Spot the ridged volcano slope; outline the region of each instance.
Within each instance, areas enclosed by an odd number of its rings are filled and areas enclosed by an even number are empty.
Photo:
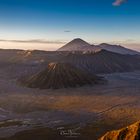
[[[70,63],[83,70],[88,71],[92,73],[106,73],[121,72],[125,72],[129,71],[138,70],[140,69],[140,59],[134,56],[128,55],[123,55],[116,53],[110,52],[105,50],[101,50],[101,51],[96,53],[82,54],[74,54],[70,53],[62,58],[62,62],[63,61],[67,63]]]
[[[75,67],[70,64],[64,63],[50,63],[47,68],[43,71],[31,76],[31,77],[26,78],[21,82],[26,86],[32,88],[49,89],[51,88],[54,89],[64,88],[73,87],[81,86],[86,85],[90,85],[100,83],[98,82],[102,79],[100,77],[94,76],[90,74],[84,72]]]
[[[140,140],[140,121],[138,122],[137,122],[127,127],[123,128],[122,129],[109,132],[107,132],[104,136],[99,139],[100,140]]]

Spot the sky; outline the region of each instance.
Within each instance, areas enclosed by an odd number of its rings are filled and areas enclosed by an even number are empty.
[[[5,48],[32,49],[55,50],[71,40],[75,38],[81,38],[92,44],[99,44],[105,42],[105,43],[120,44],[133,49],[140,51],[140,7],[139,9],[140,1],[138,0],[0,0],[0,48]]]

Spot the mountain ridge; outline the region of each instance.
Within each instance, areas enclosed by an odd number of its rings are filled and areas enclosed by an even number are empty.
[[[124,47],[120,45],[115,45],[104,43],[102,43],[98,45],[92,45],[85,41],[79,38],[77,38],[73,40],[63,46],[56,51],[78,51],[89,52],[87,51],[92,52],[97,52],[102,50],[102,49],[117,53],[124,54],[136,55],[140,55],[140,52],[130,49]]]
[[[101,43],[103,44],[96,45],[98,46],[102,49],[108,50],[109,51],[118,53],[123,54],[128,54],[133,55],[140,54],[140,52],[138,52],[134,50],[126,48],[120,45],[114,45],[106,43]]]

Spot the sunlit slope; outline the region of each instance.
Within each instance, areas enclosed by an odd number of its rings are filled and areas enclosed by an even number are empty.
[[[140,138],[140,122],[137,122],[127,127],[123,128],[122,129],[109,132],[107,132],[104,136],[99,139],[100,140],[139,140]]]

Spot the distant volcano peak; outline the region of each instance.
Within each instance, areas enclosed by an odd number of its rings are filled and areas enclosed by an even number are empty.
[[[76,38],[74,39],[67,44],[66,45],[66,46],[71,45],[78,45],[85,46],[89,46],[90,44],[80,38]]]
[[[90,43],[88,43],[82,39],[80,38],[76,38],[71,41],[72,42],[82,42],[88,44]]]
[[[93,45],[92,45],[85,41],[80,38],[77,38],[73,40],[65,45],[59,49],[57,50],[60,51],[95,51],[100,48],[97,48]]]

